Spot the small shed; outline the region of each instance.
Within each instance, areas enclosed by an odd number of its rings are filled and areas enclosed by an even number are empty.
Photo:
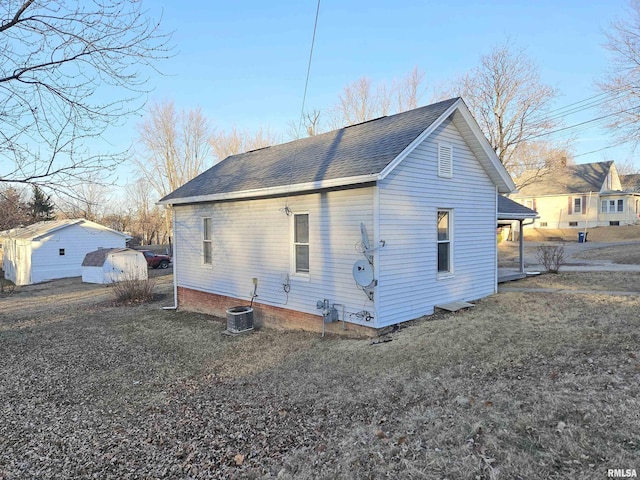
[[[82,263],[82,281],[86,283],[108,284],[125,280],[146,280],[148,277],[147,263],[142,252],[126,248],[115,248],[111,249],[100,249],[87,253]]]

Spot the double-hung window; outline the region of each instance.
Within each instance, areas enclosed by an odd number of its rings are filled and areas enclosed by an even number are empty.
[[[581,197],[575,197],[574,200],[573,213],[576,214],[582,213],[582,201]]]
[[[451,246],[452,236],[452,210],[446,210],[438,210],[437,215],[437,271],[439,275],[452,273],[452,250]]]
[[[603,213],[624,212],[624,200],[622,199],[612,200],[602,200],[601,205],[601,209]]]
[[[204,265],[212,265],[212,226],[210,217],[203,217],[202,220],[202,229],[203,233],[202,238],[202,261]]]
[[[309,263],[309,214],[305,213],[293,215],[293,273],[305,275],[310,273]]]

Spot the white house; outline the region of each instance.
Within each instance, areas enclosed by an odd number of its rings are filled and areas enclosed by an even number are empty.
[[[5,277],[18,285],[26,285],[59,278],[81,276],[83,259],[87,253],[100,248],[124,248],[129,237],[125,234],[84,219],[64,219],[66,220],[44,221],[31,225],[0,232],[4,253],[3,266]]]
[[[95,251],[87,253],[82,263],[82,281],[86,283],[107,284],[128,280],[144,280],[148,279],[148,266],[145,258],[142,252],[127,248],[116,248],[114,249],[99,249]]]
[[[635,175],[618,175],[614,160],[576,165],[565,165],[522,187],[518,193],[511,195],[512,199],[538,212],[539,216],[531,226],[535,228],[574,228],[585,230],[591,227],[631,225],[640,223],[640,195],[635,185]],[[527,180],[535,173],[525,172],[522,179]]]
[[[223,316],[226,308],[249,303],[252,296],[256,323],[282,327],[332,331],[350,334],[374,334],[378,329],[433,313],[437,304],[478,299],[497,291],[497,193],[508,193],[516,188],[461,98],[453,99],[280,145],[231,156],[163,198],[159,203],[174,206],[174,278],[178,307]]]

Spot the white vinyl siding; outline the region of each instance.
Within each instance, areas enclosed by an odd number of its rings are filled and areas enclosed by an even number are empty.
[[[352,273],[353,263],[365,257],[354,248],[361,238],[360,223],[364,223],[369,230],[373,232],[373,186],[346,190],[291,196],[285,201],[294,213],[309,212],[309,272],[307,276],[291,275],[291,217],[284,214],[285,198],[260,199],[175,206],[175,242],[178,255],[174,267],[178,286],[250,301],[250,294],[253,290],[252,278],[258,278],[256,302],[317,315],[321,319],[315,303],[326,298],[332,303],[345,304],[347,321],[373,326],[371,322],[348,315],[367,309],[373,312],[373,308],[363,292],[356,286]],[[199,238],[200,220],[204,216],[211,216],[213,232],[212,259],[215,269],[193,268],[200,264],[200,245],[194,242]],[[285,293],[281,279],[286,274],[290,274],[290,291]]]
[[[496,288],[496,188],[452,121],[447,120],[424,142],[415,149],[379,186],[379,240],[386,244],[376,252],[379,274],[377,292],[379,327],[433,313],[434,305],[459,300],[473,300],[494,293]],[[444,208],[450,209],[456,214],[452,216],[453,245],[451,262],[456,271],[445,278],[440,277],[437,270],[437,212]],[[450,144],[455,154],[455,176],[451,179],[442,179],[438,174],[438,144]]]

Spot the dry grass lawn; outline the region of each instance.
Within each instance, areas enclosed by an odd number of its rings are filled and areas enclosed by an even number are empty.
[[[634,244],[612,246],[592,249],[579,252],[573,255],[573,259],[592,260],[607,260],[619,264],[640,264],[640,244]]]
[[[208,478],[361,479],[396,478],[459,479],[606,478],[607,468],[640,468],[640,298],[604,295],[501,293],[481,301],[472,310],[416,322],[391,335],[391,342],[374,345],[367,341],[325,338],[307,333],[263,331],[236,337],[222,336],[224,325],[208,316],[159,309],[160,303],[130,307],[113,307],[102,290],[65,288],[59,299],[53,281],[48,289],[0,297],[0,479],[94,479]],[[609,290],[612,284],[637,288],[638,277],[582,274],[544,275],[517,286],[554,284],[581,287],[583,282]],[[170,285],[159,280],[159,288],[170,293]]]
[[[627,225],[625,226],[597,227],[588,228],[588,241],[595,242],[609,242],[632,241],[640,240],[640,225]],[[578,232],[583,230],[575,228],[557,229],[540,228],[536,229],[525,229],[525,240],[530,241],[545,241],[549,238],[561,238],[567,241],[577,242]]]

